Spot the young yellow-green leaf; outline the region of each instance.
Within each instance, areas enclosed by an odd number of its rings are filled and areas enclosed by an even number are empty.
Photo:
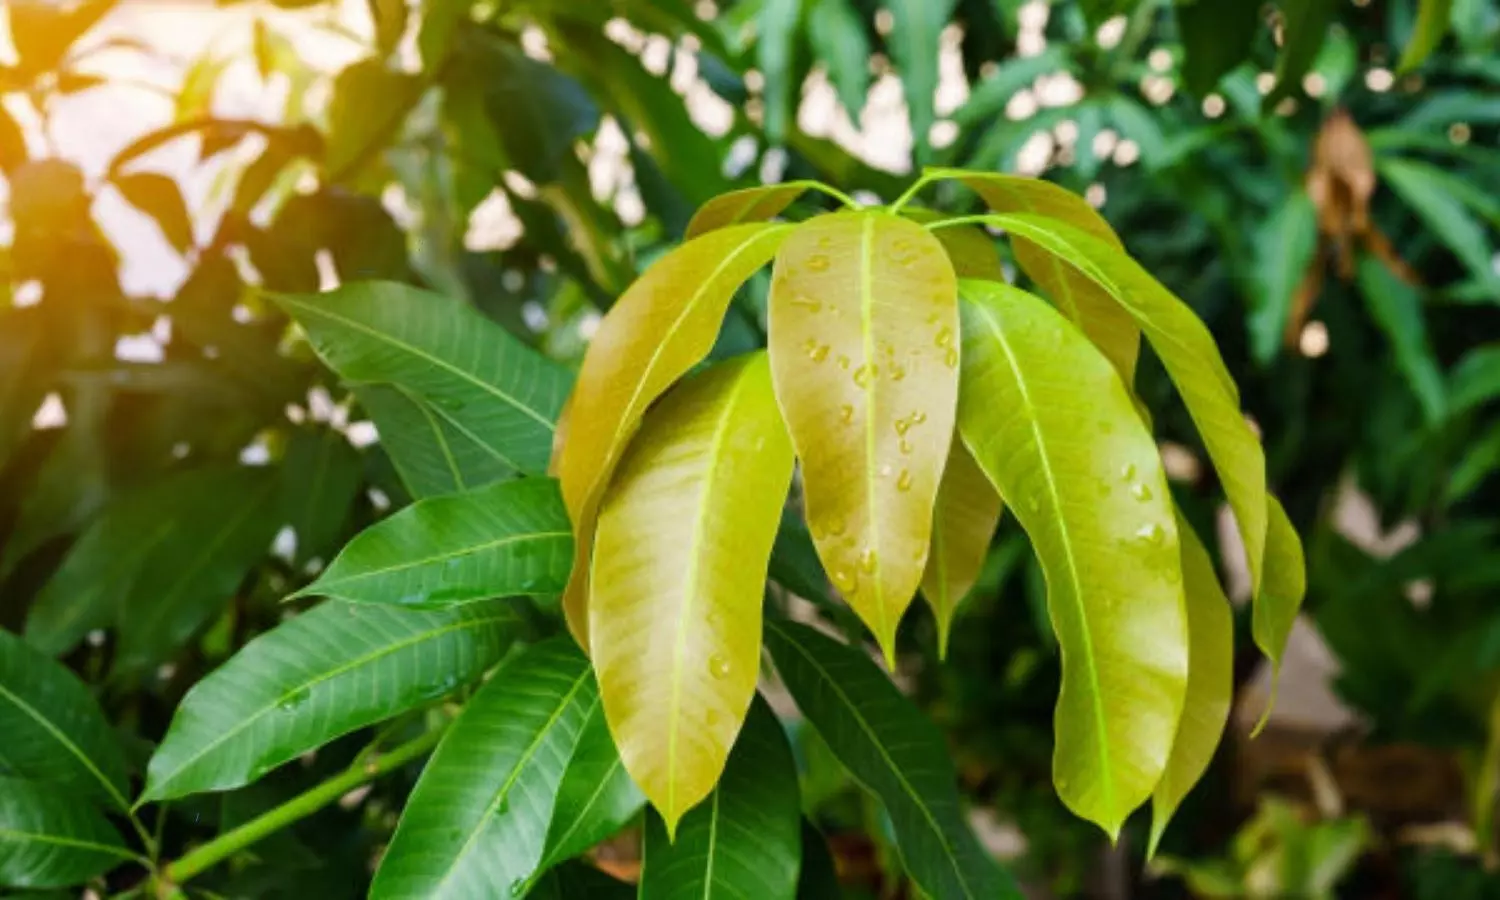
[[[1240,409],[1239,393],[1208,329],[1195,313],[1121,250],[1074,227],[1033,215],[990,216],[989,221],[1033,242],[1103,287],[1140,325],[1181,394],[1219,474],[1242,535],[1254,594],[1260,594],[1266,545],[1268,495],[1264,451]]]
[[[28,779],[54,791],[61,789],[86,798],[101,800],[119,809],[128,808],[126,766],[123,752],[94,698],[73,673],[6,630],[0,629],[0,736],[0,772]]]
[[[1002,500],[961,439],[954,439],[940,484],[934,513],[931,547],[921,585],[921,592],[933,611],[938,626],[939,657],[945,657],[950,628],[957,607],[977,580],[1002,512]]]
[[[370,889],[371,900],[484,900],[521,896],[541,860],[558,787],[598,695],[588,661],[565,635],[534,646],[508,659],[469,701],[432,756],[411,795]]]
[[[53,786],[0,775],[0,885],[19,888],[62,887],[79,884],[136,858],[104,816],[85,800],[69,795]]]
[[[706,202],[695,212],[686,229],[685,237],[689,240],[715,230],[738,224],[765,222],[773,219],[804,193],[817,187],[814,181],[793,181],[732,191],[720,195]]]
[[[1006,281],[1004,270],[994,239],[979,227],[971,226],[953,226],[934,230],[935,235],[947,253],[958,278],[976,278],[998,281]],[[925,225],[949,217],[936,211],[918,207],[907,206],[902,209],[902,214],[914,221]]]
[[[1128,388],[1133,386],[1135,367],[1139,355],[1140,327],[1101,286],[1025,237],[1011,235],[1016,259],[1020,268],[1052,298],[1060,310],[1082,330],[1119,371]],[[1081,197],[1051,183],[1039,179],[994,173],[975,173],[956,170],[931,170],[929,174],[956,179],[977,193],[989,208],[998,213],[1031,213],[1066,223],[1119,249],[1123,244],[1102,216]]]
[[[564,586],[572,553],[572,537],[556,483],[551,479],[524,479],[493,484],[470,492],[423,499],[366,528],[351,540],[318,579],[292,596],[324,596],[346,601],[424,607],[454,605],[493,597],[558,593]]]
[[[800,806],[796,766],[786,734],[766,701],[756,697],[724,771],[709,799],[684,818],[674,837],[670,837],[659,816],[648,814],[643,842],[639,899],[651,900],[795,900],[801,851]]]
[[[800,225],[778,254],[770,295],[769,344],[777,397],[802,464],[807,520],[821,559],[836,586],[873,632],[890,658],[898,625],[922,578],[939,480],[948,455],[958,390],[959,349],[955,274],[942,245],[917,224],[883,211],[823,215]]]
[[[608,722],[627,770],[673,830],[684,813],[706,797],[718,780],[755,691],[758,673],[763,590],[769,559],[793,469],[792,449],[776,405],[764,352],[723,362],[683,383],[648,414],[601,505],[591,571],[589,609],[592,652]]]
[[[1055,722],[1054,780],[1064,804],[1114,837],[1130,812],[1150,795],[1167,763],[1186,691],[1188,648],[1177,531],[1159,454],[1117,372],[1080,331],[1039,298],[1008,285],[968,280],[962,284],[964,362],[958,419],[963,439],[1031,538],[1047,579],[1049,613],[1062,650],[1063,675]]]
[[[185,696],[160,747],[151,759],[143,802],[238,787],[254,781],[270,769],[342,735],[448,693],[479,676],[506,653],[518,629],[517,615],[504,600],[436,610],[412,610],[328,602],[295,617],[254,639],[226,663],[194,686]]]
[[[569,433],[554,464],[576,535],[574,562],[564,605],[569,628],[582,647],[588,650],[587,573],[598,503],[613,470],[647,408],[711,350],[732,297],[742,283],[769,261],[793,226],[750,224],[719,229],[683,244],[651,266],[626,292],[601,321],[585,356],[571,402]]]
[[[1254,597],[1252,613],[1252,636],[1256,644],[1274,665],[1273,689],[1289,637],[1307,588],[1305,556],[1300,539],[1278,499],[1273,495],[1268,495],[1269,520],[1265,562],[1266,575],[1261,592]],[[1260,726],[1272,708],[1269,702]]]
[[[1180,803],[1208,767],[1221,739],[1231,706],[1233,691],[1233,619],[1228,599],[1221,588],[1212,560],[1190,524],[1177,512],[1177,527],[1181,550],[1188,633],[1188,680],[1183,710],[1167,766],[1152,795],[1152,821],[1148,854],[1153,857],[1163,832]]]

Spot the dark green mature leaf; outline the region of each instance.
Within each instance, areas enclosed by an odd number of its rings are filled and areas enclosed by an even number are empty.
[[[870,49],[866,26],[852,0],[810,0],[811,6],[807,13],[807,33],[814,57],[826,65],[841,102],[853,122],[857,121],[865,105],[870,79]]]
[[[1402,53],[1397,69],[1401,74],[1419,67],[1437,46],[1448,31],[1452,14],[1453,0],[1421,0],[1414,34]]]
[[[512,477],[515,471],[426,402],[401,387],[369,384],[355,387],[354,392],[374,422],[380,435],[380,445],[387,453],[407,490],[415,497],[429,497],[469,490]]]
[[[785,732],[764,698],[755,698],[720,781],[705,801],[684,816],[676,828],[675,840],[669,840],[663,821],[654,811],[648,814],[643,850],[639,898],[643,900],[732,900],[749,897],[767,900],[792,900],[796,894],[801,851],[800,808],[796,767]]]
[[[1185,57],[1182,67],[1183,79],[1189,90],[1200,97],[1212,92],[1222,77],[1248,58],[1260,24],[1261,0],[1177,0],[1176,11],[1179,34],[1184,45]]]
[[[1500,344],[1491,344],[1470,350],[1456,365],[1449,376],[1448,392],[1451,413],[1460,414],[1500,396]]]
[[[917,160],[925,160],[928,155],[928,135],[935,118],[934,106],[939,74],[938,65],[941,32],[948,23],[956,0],[884,0],[884,6],[893,14],[893,28],[887,39],[901,78],[910,115],[911,129]]]
[[[609,731],[602,704],[598,704],[588,718],[558,789],[554,814],[548,829],[541,870],[580,854],[601,841],[614,835],[639,813],[645,804],[645,797],[626,771]]]
[[[1016,57],[1005,61],[989,76],[975,84],[966,102],[953,114],[954,121],[962,127],[971,128],[1000,116],[1012,97],[1019,91],[1031,85],[1037,77],[1067,68],[1068,55],[1062,46],[1053,43],[1040,53],[1030,57]]]
[[[1500,422],[1468,444],[1461,457],[1451,470],[1444,491],[1444,500],[1451,505],[1463,500],[1500,467]]]
[[[1015,885],[987,855],[967,827],[956,786],[957,777],[941,734],[891,683],[868,656],[802,625],[767,619],[766,640],[780,676],[808,720],[854,777],[881,800],[889,814],[907,871],[919,887],[932,897],[978,900],[1021,896]]]
[[[835,900],[842,894],[834,862],[824,837],[805,817],[801,826],[801,865],[798,882],[797,900]]]
[[[9,632],[0,629],[0,751],[0,771],[45,785],[49,792],[63,791],[102,800],[120,809],[128,807],[125,794],[128,789],[124,756],[94,697],[77,677]]]
[[[1252,356],[1263,365],[1274,359],[1279,351],[1294,296],[1316,249],[1317,235],[1316,213],[1306,192],[1299,190],[1289,194],[1284,202],[1262,225],[1256,237],[1256,259],[1251,272],[1253,307],[1248,317]]]
[[[114,176],[114,185],[131,205],[155,220],[170,245],[180,253],[187,253],[195,244],[192,221],[178,183],[168,176],[152,172],[141,172]]]
[[[378,59],[371,58],[358,61],[345,68],[335,79],[328,112],[329,122],[324,164],[330,182],[337,183],[355,176],[390,142],[421,95],[424,84],[418,77],[389,69]]]
[[[532,647],[508,660],[472,698],[433,755],[410,798],[371,888],[371,900],[446,898],[488,898],[519,896],[541,862],[559,785],[585,725],[598,704],[598,693],[588,662],[569,637],[563,636]]]
[[[781,144],[801,94],[800,84],[794,84],[795,54],[803,11],[803,0],[766,0],[760,6],[756,22],[756,47],[758,67],[765,80],[764,102],[765,106],[764,126],[767,138],[774,144]]]
[[[1465,266],[1473,277],[1489,285],[1492,300],[1500,300],[1500,279],[1491,268],[1495,252],[1481,225],[1466,208],[1466,200],[1458,191],[1464,188],[1431,164],[1403,158],[1385,157],[1378,160],[1377,167],[1384,182],[1403,199],[1434,234]]]
[[[569,862],[551,871],[529,892],[524,895],[530,900],[635,900],[637,893],[635,886],[619,880],[587,865],[577,862]]]
[[[550,479],[525,479],[494,484],[465,493],[423,499],[364,530],[352,540],[316,581],[292,596],[326,596],[345,601],[420,607],[447,606],[500,596],[559,593],[564,589],[572,561],[573,543],[569,522],[556,482]]]
[[[319,295],[276,295],[272,298],[300,323],[323,360],[348,383],[392,384],[423,400],[434,417],[479,445],[499,462],[526,474],[544,475],[550,455],[554,424],[572,379],[565,370],[534,352],[464,302],[393,282],[366,282]]]
[[[60,793],[54,787],[0,775],[0,885],[25,888],[61,887],[78,884],[136,858],[104,816],[86,802]]]
[[[1336,8],[1336,0],[1293,0],[1279,4],[1285,17],[1284,39],[1275,72],[1276,80],[1273,89],[1265,96],[1262,107],[1266,110],[1272,109],[1282,100],[1301,90],[1303,79],[1312,66],[1325,39]]]
[[[278,525],[276,479],[273,471],[240,467],[203,469],[182,475],[171,495],[171,506],[158,509],[173,525],[144,559],[120,607],[117,671],[133,672],[164,659],[231,599],[250,567],[265,556]]]
[[[46,395],[52,375],[52,367],[46,353],[47,341],[46,323],[39,309],[0,309],[0,467],[4,466],[11,454],[31,432],[33,418]]]
[[[175,798],[196,792],[232,789],[256,780],[269,770],[336,737],[441,696],[474,679],[501,658],[514,637],[518,621],[514,610],[502,600],[428,612],[353,605],[331,601],[293,618],[250,642],[223,666],[198,683],[185,696],[162,743],[150,762],[142,802]]]
[[[338,546],[351,506],[363,480],[363,461],[361,455],[338,430],[322,428],[317,430],[299,429],[291,437],[281,464],[281,502],[286,520],[296,533],[296,562],[300,563],[315,558],[324,558]]]
[[[1420,296],[1414,288],[1395,277],[1381,261],[1367,257],[1360,261],[1357,272],[1359,286],[1370,314],[1393,345],[1396,364],[1419,403],[1428,422],[1435,423],[1445,417],[1447,404],[1444,378],[1426,334]]]

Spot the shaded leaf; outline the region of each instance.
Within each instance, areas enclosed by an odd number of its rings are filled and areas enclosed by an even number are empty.
[[[424,84],[418,77],[388,69],[380,60],[371,58],[358,61],[344,68],[335,78],[328,108],[328,128],[323,167],[331,184],[354,178],[394,138],[408,114],[420,98]]]
[[[950,629],[957,607],[973,587],[986,560],[991,540],[1000,520],[1002,505],[1001,498],[961,440],[953,440],[939,487],[933,519],[932,541],[921,585],[922,594],[933,610],[937,625],[939,656],[945,658]]]
[[[1392,344],[1396,364],[1419,403],[1429,424],[1439,422],[1446,413],[1446,388],[1443,376],[1427,337],[1421,299],[1415,289],[1398,279],[1377,259],[1367,257],[1360,260],[1357,271],[1359,287],[1371,316]]]
[[[281,463],[281,503],[288,523],[294,530],[297,538],[295,562],[300,563],[316,558],[323,559],[339,545],[352,503],[363,481],[363,461],[360,453],[349,443],[344,434],[331,427],[316,430],[298,429],[292,435]]]
[[[800,103],[801,90],[794,77],[796,40],[799,35],[803,9],[803,0],[765,0],[760,5],[756,21],[756,58],[758,67],[765,80],[763,125],[768,141],[775,145],[782,142],[796,104]]]
[[[547,874],[526,897],[530,900],[635,900],[637,893],[635,885],[624,882],[582,863],[573,862],[562,865]]]
[[[1460,414],[1500,396],[1500,344],[1491,344],[1469,350],[1459,361],[1450,374],[1447,391],[1452,414]]]
[[[468,703],[431,758],[409,800],[369,892],[373,900],[396,898],[489,898],[519,895],[541,861],[559,784],[582,731],[599,698],[588,662],[567,637],[560,637],[532,647],[506,661]]]
[[[1280,349],[1297,290],[1312,262],[1318,239],[1315,208],[1304,191],[1293,191],[1261,227],[1256,237],[1256,258],[1252,271],[1251,296],[1255,302],[1248,319],[1252,356],[1263,365],[1274,359]]]
[[[1465,209],[1466,201],[1452,189],[1458,186],[1440,170],[1431,164],[1402,158],[1384,157],[1378,161],[1378,169],[1383,181],[1410,206],[1420,219],[1469,271],[1473,277],[1489,285],[1493,297],[1500,297],[1500,280],[1491,267],[1495,251],[1481,224]]]
[[[800,900],[835,900],[841,896],[841,889],[833,859],[824,837],[805,817],[801,824],[801,863],[796,897]]]
[[[1039,76],[1054,73],[1067,68],[1068,57],[1064,48],[1057,44],[1050,44],[1039,54],[1023,57],[1018,56],[1004,61],[988,76],[974,85],[967,100],[953,115],[954,121],[962,128],[973,128],[988,122],[1001,115],[1013,96],[1030,86]]]
[[[33,418],[45,398],[54,374],[48,351],[49,342],[47,325],[39,309],[0,309],[0,467],[4,466],[11,455],[31,434]]]
[[[1212,92],[1223,76],[1249,58],[1252,46],[1260,25],[1260,0],[1178,0],[1175,7],[1179,34],[1183,43],[1185,55],[1181,74],[1188,89],[1200,98]]]
[[[851,0],[811,0],[811,6],[807,13],[807,35],[814,57],[827,67],[830,78],[851,121],[859,121],[859,115],[865,106],[870,80],[870,47],[866,24]]]
[[[957,789],[957,776],[942,734],[904,697],[866,655],[798,623],[768,620],[765,638],[780,677],[808,721],[859,783],[881,800],[889,817],[907,874],[931,897],[989,900],[1021,897],[1013,881],[997,867],[968,829]]]
[[[326,596],[344,601],[421,607],[449,606],[494,597],[561,592],[572,553],[572,537],[556,483],[550,479],[524,479],[494,484],[463,493],[422,499],[357,534],[318,579],[292,596]]]
[[[401,610],[328,601],[289,620],[251,641],[224,665],[196,684],[185,696],[160,747],[152,757],[141,802],[169,799],[205,791],[227,790],[250,783],[272,769],[339,736],[438,698],[477,678],[504,654],[517,632],[518,618],[507,602],[497,601],[438,610]]]
[[[1006,284],[963,282],[964,365],[958,424],[965,442],[1030,537],[1046,576],[1049,614],[1063,652],[1063,678],[1055,719],[1054,782],[1065,805],[1115,837],[1126,816],[1150,795],[1167,762],[1186,690],[1188,650],[1176,527],[1159,454],[1118,374],[1075,328],[1043,301]]]
[[[1276,66],[1274,87],[1263,99],[1262,108],[1269,111],[1286,98],[1301,90],[1304,77],[1311,68],[1326,38],[1336,7],[1336,0],[1306,0],[1281,6],[1285,18],[1283,26],[1284,37]]]
[[[61,887],[82,883],[136,857],[124,844],[119,835],[102,814],[83,801],[60,794],[53,788],[9,776],[0,776],[0,885],[25,888]]]
[[[1420,66],[1441,41],[1449,28],[1454,0],[1420,0],[1417,19],[1413,35],[1403,51],[1397,67],[1398,73],[1406,73]]]
[[[935,119],[935,99],[939,78],[939,56],[942,30],[946,27],[955,5],[955,0],[884,0],[883,5],[893,16],[893,26],[887,41],[903,86],[909,114],[916,158],[924,161],[928,154],[928,133]]]
[[[602,705],[597,705],[589,716],[558,789],[553,817],[547,832],[542,869],[546,869],[578,855],[618,832],[639,813],[646,803],[645,798],[625,769],[608,728]]]
[[[872,630],[890,659],[899,622],[920,583],[931,535],[932,513],[951,438],[958,383],[956,280],[943,246],[917,224],[882,211],[825,215],[799,225],[777,256],[770,297],[769,345],[776,392],[802,466],[806,517],[824,566],[846,600]]]
[[[195,244],[192,221],[177,182],[167,175],[151,172],[114,175],[113,183],[128,202],[157,223],[168,243],[180,253],[187,253]]]
[[[792,448],[778,411],[764,352],[720,363],[679,386],[648,414],[601,505],[590,577],[589,609],[591,646],[606,715],[626,768],[673,831],[683,814],[705,798],[718,780],[755,691],[758,674],[762,602],[768,562],[793,470]]]
[[[515,470],[432,406],[403,388],[386,385],[367,384],[353,388],[355,394],[377,427],[381,447],[389,456],[406,489],[415,497],[429,497],[475,489],[514,476]]]

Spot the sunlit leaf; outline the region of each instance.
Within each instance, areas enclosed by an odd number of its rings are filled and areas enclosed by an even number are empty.
[[[554,814],[548,829],[542,868],[547,868],[580,854],[618,832],[639,813],[645,804],[645,798],[625,769],[608,728],[603,707],[599,704],[588,717],[558,789]]]
[[[761,613],[767,566],[793,470],[792,448],[775,402],[766,354],[758,353],[723,362],[679,386],[649,413],[601,505],[591,571],[589,606],[592,653],[607,717],[624,765],[672,830],[682,815],[708,795],[722,771],[755,690],[759,666]]]
[[[1449,28],[1454,0],[1420,0],[1417,19],[1412,37],[1403,51],[1397,67],[1398,73],[1406,73],[1420,66],[1438,45]]]
[[[689,241],[656,262],[627,291],[602,320],[587,350],[572,401],[569,435],[555,466],[578,540],[565,606],[569,627],[582,646],[588,647],[586,604],[587,569],[597,505],[611,473],[649,405],[710,352],[733,294],[750,275],[767,263],[790,230],[790,226],[752,224],[719,229]]]
[[[922,594],[932,608],[937,623],[939,655],[945,657],[949,633],[957,607],[977,581],[1001,515],[1002,501],[992,485],[961,440],[954,440],[939,488],[933,519],[932,543],[921,585]]]
[[[22,888],[60,887],[79,884],[136,858],[104,816],[85,801],[60,793],[56,787],[0,775],[0,885]]]
[[[1160,457],[1116,371],[1079,331],[1043,301],[1008,285],[967,280],[963,285],[964,364],[958,423],[965,442],[1029,535],[1046,574],[1050,617],[1063,651],[1063,677],[1055,721],[1054,782],[1068,808],[1116,836],[1126,816],[1150,795],[1166,764],[1181,711],[1187,679],[1188,649],[1177,532]]]
[[[1232,612],[1207,550],[1180,511],[1177,516],[1188,632],[1188,679],[1183,710],[1167,766],[1152,795],[1152,824],[1147,856],[1154,855],[1162,834],[1182,800],[1207,769],[1220,742],[1232,703],[1234,649]]]
[[[1262,591],[1255,596],[1252,614],[1252,635],[1256,644],[1273,664],[1273,686],[1279,671],[1291,632],[1307,590],[1306,562],[1301,541],[1278,499],[1273,495],[1268,495],[1268,527],[1265,561],[1265,579]],[[1270,708],[1268,704],[1265,715],[1269,715]]]
[[[769,343],[777,395],[802,465],[806,517],[824,566],[845,598],[875,634],[888,657],[893,654],[897,626],[923,575],[938,484],[948,453],[957,392],[959,356],[955,274],[941,244],[917,224],[881,211],[825,215],[801,224],[784,245],[775,265],[770,298]]]
[[[957,777],[943,736],[889,680],[863,651],[848,647],[808,627],[796,623],[768,620],[765,638],[780,677],[805,717],[851,774],[885,805],[907,874],[930,897],[990,900],[1021,897],[1018,888],[996,865],[969,830],[957,789]]]
[[[532,647],[506,661],[469,702],[434,753],[410,797],[369,892],[372,900],[447,898],[485,899],[520,895],[541,861],[559,783],[598,696],[588,662],[568,638],[560,637]]]
[[[933,231],[948,255],[958,278],[980,278],[998,281],[1006,281],[1004,269],[994,239],[981,229],[973,226],[952,226]],[[902,214],[915,221],[924,224],[942,220],[948,216],[936,211],[912,206],[902,208]]]
[[[690,240],[706,233],[733,225],[769,221],[777,216],[799,197],[814,186],[812,182],[793,181],[733,191],[719,195],[700,206],[687,226],[686,238]]]
[[[121,809],[128,807],[125,758],[97,703],[82,682],[72,673],[7,631],[0,630],[0,735],[0,772],[34,781],[50,794],[65,793],[97,799]]]
[[[345,601],[423,607],[456,605],[492,597],[558,593],[565,585],[573,541],[556,483],[550,479],[523,479],[498,483],[464,493],[423,499],[372,525],[351,540],[317,580],[293,596],[326,596]]]
[[[758,900],[794,900],[801,852],[801,819],[796,767],[785,732],[767,703],[758,697],[750,710],[721,779],[704,803],[686,815],[671,836],[658,815],[648,813],[643,846],[639,897],[643,900],[670,900],[690,897],[705,900],[735,900],[754,897]]]

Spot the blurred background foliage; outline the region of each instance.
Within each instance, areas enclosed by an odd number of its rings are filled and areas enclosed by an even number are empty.
[[[1114,848],[1054,799],[1048,769],[1059,660],[1041,605],[1041,576],[1017,527],[1005,525],[940,666],[931,621],[916,612],[904,632],[903,681],[949,735],[981,833],[1037,896],[1500,898],[1494,814],[1500,766],[1500,414],[1500,5],[1493,0],[1025,0],[366,0],[223,3],[9,0],[0,103],[0,622],[84,675],[144,759],[185,689],[279,617],[278,598],[309,579],[350,534],[407,500],[359,403],[315,363],[303,339],[254,288],[305,291],[366,277],[409,281],[462,297],[550,356],[575,363],[602,311],[683,229],[695,205],[726,189],[804,177],[824,179],[866,201],[889,200],[926,163],[1020,172],[1055,180],[1098,205],[1136,256],[1208,322],[1268,444],[1272,482],[1308,544],[1310,591],[1270,728],[1253,742],[1244,736],[1270,694],[1243,627],[1236,726],[1152,863],[1142,866],[1143,820]],[[225,896],[357,896],[411,782],[397,779],[267,842],[203,884]],[[848,896],[903,896],[886,823],[809,730],[796,734],[810,815],[829,833]],[[348,762],[354,737],[244,790],[174,805],[163,825],[169,846],[183,846],[264,809]],[[1140,376],[1182,505],[1204,534],[1233,534],[1188,418],[1149,358]],[[720,353],[739,352],[762,339],[765,283],[751,282],[723,330]],[[827,589],[802,575],[789,533],[772,571],[787,590],[810,597]],[[600,862],[628,875],[634,852],[628,840],[598,850]],[[946,187],[925,200],[958,211],[975,201]],[[1247,594],[1241,564],[1221,559],[1232,595]]]

